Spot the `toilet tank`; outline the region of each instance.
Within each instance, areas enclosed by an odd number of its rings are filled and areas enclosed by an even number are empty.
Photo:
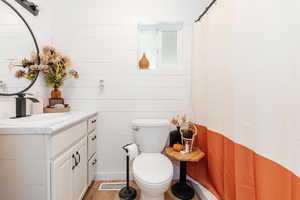
[[[162,152],[166,144],[169,135],[170,127],[170,122],[166,119],[137,119],[132,121],[132,126],[133,134],[135,142],[138,146],[141,152],[146,153],[158,153]]]

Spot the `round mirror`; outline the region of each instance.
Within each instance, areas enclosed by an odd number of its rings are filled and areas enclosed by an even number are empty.
[[[0,70],[0,95],[5,96],[10,96],[25,92],[33,85],[36,80],[38,75],[38,71],[30,72],[28,67],[24,67],[24,58],[29,59],[26,61],[36,60],[36,64],[40,64],[39,51],[38,46],[35,38],[33,34],[31,29],[28,24],[19,12],[10,4],[6,0],[1,0],[0,3]]]

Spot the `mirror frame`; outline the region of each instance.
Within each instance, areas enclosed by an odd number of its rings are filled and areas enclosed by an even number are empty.
[[[36,50],[38,61],[38,65],[39,65],[41,61],[40,58],[40,52],[38,44],[35,36],[31,28],[27,22],[24,18],[18,11],[16,8],[15,8],[9,3],[5,0],[0,0],[4,3],[9,7],[19,16],[26,26],[30,33],[34,42],[34,43]],[[37,79],[39,75],[39,71],[38,70],[35,79],[33,80],[32,81],[29,86],[28,86],[24,89],[18,92],[14,93],[0,93],[0,96],[17,96],[21,94],[22,94],[28,90],[33,86]]]

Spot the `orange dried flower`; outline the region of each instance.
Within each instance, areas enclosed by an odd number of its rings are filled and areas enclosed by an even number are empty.
[[[26,73],[24,70],[17,70],[15,73],[15,77],[18,78],[20,78],[25,77]]]
[[[38,54],[34,53],[32,54],[30,59],[23,59],[21,64],[17,64],[11,60],[9,67],[12,68],[19,66],[23,68],[15,72],[15,77],[19,78],[23,77],[29,80],[33,80],[36,77],[37,71],[43,72],[44,78],[47,86],[59,87],[62,86],[67,77],[68,74],[74,78],[79,78],[79,74],[76,70],[71,70],[65,69],[71,65],[71,60],[69,57],[61,55],[61,53],[57,51],[54,47],[46,46],[42,49],[42,53],[40,54],[40,58],[38,56]],[[39,59],[42,63],[38,63]]]
[[[43,53],[46,55],[54,55],[56,51],[57,50],[53,47],[49,46],[45,46],[43,49]]]
[[[177,115],[177,116],[172,118],[171,123],[178,127],[179,127],[187,121],[187,119],[186,115],[180,116],[181,115]]]
[[[39,65],[31,65],[29,68],[34,71],[39,71],[40,69]]]
[[[49,62],[49,57],[46,55],[45,55],[41,57],[42,61],[42,64],[47,65]]]
[[[61,58],[61,60],[63,63],[65,67],[69,67],[71,65],[71,61],[69,57],[65,56]]]
[[[79,73],[76,71],[72,69],[69,71],[70,75],[71,75],[75,78],[77,78],[75,79],[79,78]]]
[[[176,126],[178,122],[175,118],[172,118],[171,123],[175,125]]]
[[[32,63],[37,63],[38,61],[38,57],[36,53],[32,53],[30,61]]]
[[[43,65],[41,68],[41,72],[42,70],[45,74],[46,73],[50,72],[50,66],[46,65]]]

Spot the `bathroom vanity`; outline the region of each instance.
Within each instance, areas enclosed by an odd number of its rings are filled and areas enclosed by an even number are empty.
[[[25,118],[0,120],[0,199],[19,200],[81,200],[88,187],[94,179],[96,164],[96,142],[97,138],[96,131],[97,113],[70,112],[61,114],[48,114],[36,115]]]

